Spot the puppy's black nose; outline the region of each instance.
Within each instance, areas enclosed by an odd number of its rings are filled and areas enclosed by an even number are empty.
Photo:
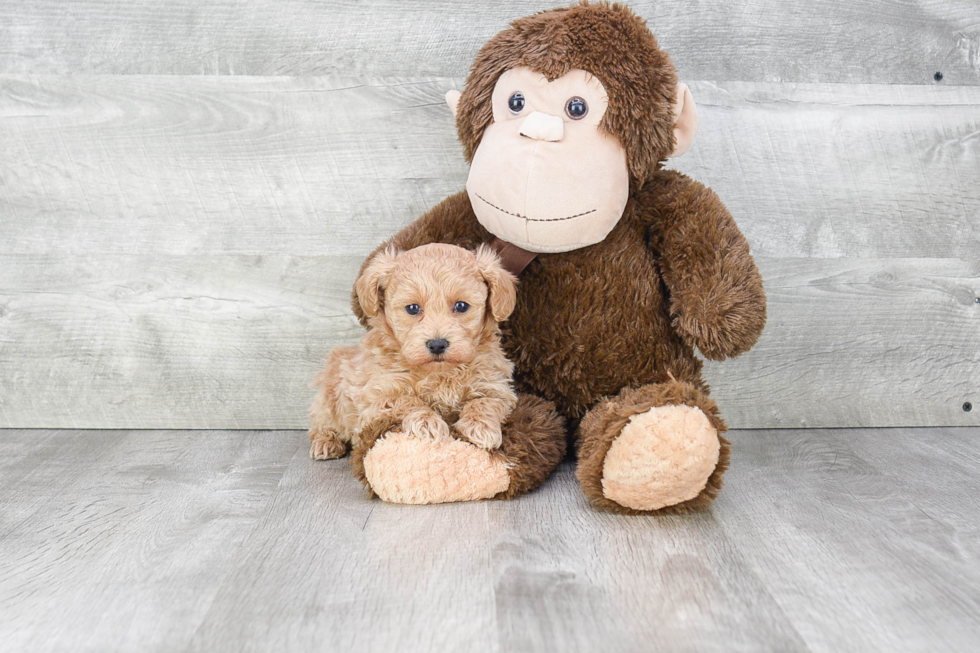
[[[440,355],[448,349],[450,343],[445,339],[433,339],[426,342],[427,349],[434,355]]]

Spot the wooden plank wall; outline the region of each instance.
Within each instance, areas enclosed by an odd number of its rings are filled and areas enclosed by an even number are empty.
[[[542,3],[368,2],[95,1],[0,2],[0,427],[153,428],[303,428],[311,377],[330,347],[358,337],[347,294],[359,263],[375,244],[464,184],[467,171],[442,94],[460,86],[477,47],[512,19],[550,6]],[[980,10],[975,0],[922,0],[885,4],[871,0],[750,0],[728,3],[674,1],[632,2],[668,49],[699,103],[703,125],[691,151],[671,164],[714,188],[733,211],[761,265],[770,299],[770,325],[756,349],[738,360],[706,367],[716,397],[732,427],[969,425],[980,423]]]

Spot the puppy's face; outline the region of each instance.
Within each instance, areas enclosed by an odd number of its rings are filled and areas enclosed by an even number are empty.
[[[384,327],[399,345],[403,359],[411,367],[442,368],[471,362],[476,356],[481,343],[495,332],[496,322],[506,318],[513,309],[516,298],[515,279],[501,268],[495,255],[489,249],[481,249],[476,254],[454,246],[434,243],[395,255],[391,252],[380,254],[361,278],[368,277],[372,267],[381,267],[381,274],[375,286],[382,295],[377,304],[378,310],[383,312]],[[362,307],[369,316],[370,308],[361,296]],[[372,281],[367,279],[368,290]]]
[[[385,317],[396,340],[400,343],[403,357],[409,365],[418,366],[437,364],[456,365],[473,361],[484,324],[486,302],[488,294],[487,286],[478,275],[475,264],[471,266],[436,264],[422,266],[400,266],[393,274],[385,293]]]

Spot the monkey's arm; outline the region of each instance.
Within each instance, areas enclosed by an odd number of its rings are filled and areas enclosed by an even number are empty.
[[[491,235],[477,220],[474,214],[466,191],[462,191],[447,198],[432,208],[387,241],[379,246],[365,259],[359,274],[363,273],[366,267],[377,253],[390,245],[394,245],[401,251],[432,243],[444,243],[457,245],[469,249],[475,249],[478,245],[491,239]],[[352,292],[352,308],[361,323],[366,326],[366,320],[356,295]]]
[[[639,210],[648,223],[648,239],[653,250],[659,253],[663,278],[670,292],[670,307],[675,327],[686,342],[697,347],[705,357],[716,361],[736,356],[750,349],[758,339],[766,322],[766,299],[760,274],[751,256],[749,246],[730,214],[715,193],[701,184],[675,171],[662,171],[641,190]]]

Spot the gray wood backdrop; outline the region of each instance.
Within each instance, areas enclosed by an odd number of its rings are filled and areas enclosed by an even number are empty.
[[[384,238],[463,185],[467,171],[442,94],[460,86],[477,48],[509,20],[553,4],[511,0],[496,3],[176,0],[164,3],[141,0],[0,0],[0,427],[149,428],[304,428],[310,378],[331,347],[361,333],[349,310],[348,291],[361,259]],[[665,0],[633,3],[671,54],[699,104],[703,125],[691,151],[672,165],[713,187],[731,209],[753,247],[770,295],[770,324],[756,349],[738,360],[706,367],[716,397],[732,427],[969,425],[980,423],[980,8],[976,0],[747,0],[722,3]]]

